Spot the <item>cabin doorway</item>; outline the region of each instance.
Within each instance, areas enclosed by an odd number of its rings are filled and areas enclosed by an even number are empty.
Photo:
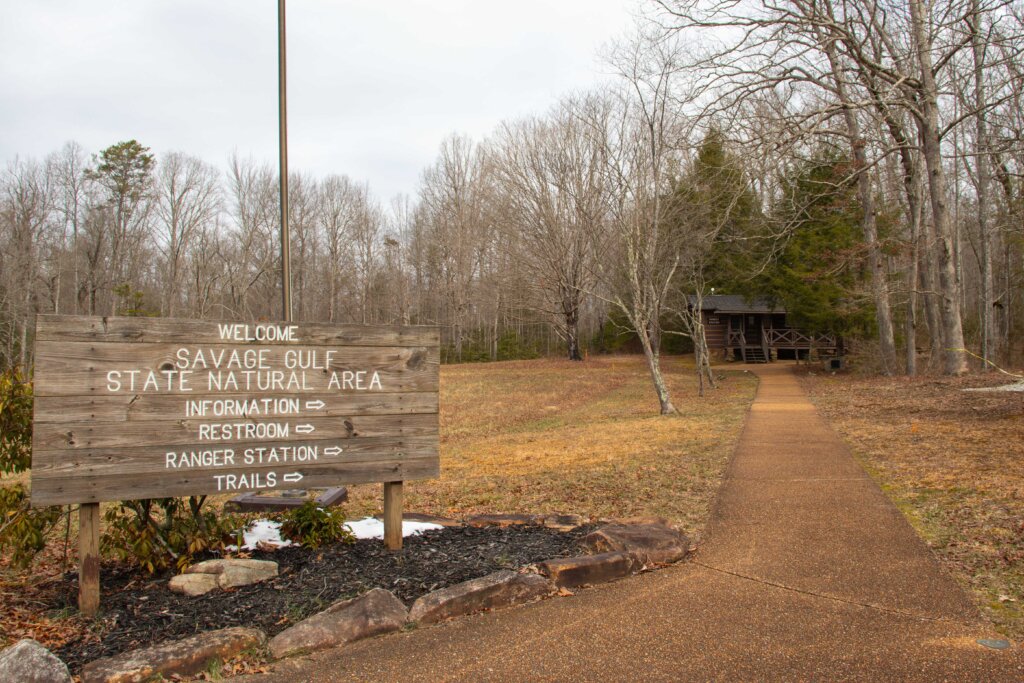
[[[743,316],[744,320],[744,334],[747,346],[760,346],[762,339],[762,323],[760,315],[748,314]]]

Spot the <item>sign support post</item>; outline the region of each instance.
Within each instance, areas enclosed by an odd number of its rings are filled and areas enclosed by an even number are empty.
[[[292,322],[292,309],[290,271],[290,240],[288,216],[289,212],[287,132],[287,111],[286,24],[286,15],[285,0],[278,0],[279,78],[279,155],[280,213],[281,229],[280,239],[283,321]]]
[[[383,483],[384,499],[383,521],[384,525],[384,544],[390,550],[401,550],[403,541],[402,521],[403,513],[403,481],[396,481]]]
[[[81,503],[79,510],[79,611],[87,617],[94,617],[97,613],[100,601],[100,516],[99,503]]]

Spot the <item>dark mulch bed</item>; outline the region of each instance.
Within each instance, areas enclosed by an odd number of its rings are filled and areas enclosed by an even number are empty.
[[[101,618],[97,639],[68,644],[54,651],[75,673],[92,660],[168,640],[180,639],[199,632],[234,626],[258,627],[271,636],[343,598],[351,598],[377,586],[391,591],[408,605],[428,592],[505,569],[513,569],[548,559],[579,554],[578,541],[595,527],[589,526],[566,532],[533,526],[515,526],[506,528],[445,528],[406,538],[402,552],[388,552],[380,540],[360,540],[351,545],[338,544],[313,551],[299,547],[284,548],[271,553],[252,552],[252,558],[278,561],[280,576],[274,580],[225,592],[215,591],[195,599],[171,592],[165,584],[170,575],[156,578],[133,571],[108,566],[103,568]],[[77,596],[77,580],[71,575],[55,609],[73,607]]]

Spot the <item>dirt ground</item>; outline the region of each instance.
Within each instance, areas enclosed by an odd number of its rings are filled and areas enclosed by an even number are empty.
[[[978,605],[1003,633],[1018,641],[1024,640],[1024,392],[971,392],[964,389],[1008,384],[1014,379],[996,373],[974,374],[958,378],[930,377],[905,378],[861,377],[802,369],[802,381],[818,407],[849,444],[857,458],[902,511],[958,581],[974,596]]]

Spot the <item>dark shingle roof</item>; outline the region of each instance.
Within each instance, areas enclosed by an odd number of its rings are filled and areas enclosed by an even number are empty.
[[[773,305],[767,298],[757,298],[750,300],[741,295],[707,295],[702,298],[702,310],[711,312],[724,313],[786,313],[785,309],[778,305]],[[693,296],[690,301],[695,301]]]

